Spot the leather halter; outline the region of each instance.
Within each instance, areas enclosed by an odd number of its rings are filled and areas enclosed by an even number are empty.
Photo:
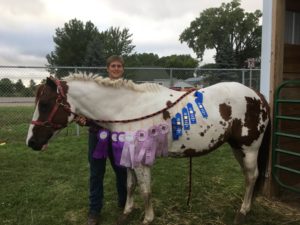
[[[46,121],[34,120],[31,121],[31,124],[33,124],[37,126],[40,126],[52,128],[55,130],[58,130],[63,128],[67,126],[67,123],[63,124],[54,123],[53,121],[53,117],[54,117],[59,107],[63,107],[64,111],[69,112],[67,113],[72,113],[70,109],[70,106],[68,102],[64,103],[64,101],[66,98],[66,96],[62,87],[61,82],[60,80],[52,78],[49,79],[51,79],[56,83],[57,87],[58,94],[56,99],[55,104]]]

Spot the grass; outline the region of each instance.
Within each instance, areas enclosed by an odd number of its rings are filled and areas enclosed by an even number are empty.
[[[7,144],[0,146],[0,225],[85,225],[88,206],[88,182],[87,139],[86,132],[82,132],[80,137],[68,134],[73,132],[72,127],[67,131],[63,131],[56,139],[51,142],[47,151],[43,152],[35,152],[25,146],[24,142],[28,124],[24,123],[20,125],[10,125],[12,131],[6,136],[8,140]],[[189,159],[176,159],[170,158],[157,160],[152,171],[152,192],[155,214],[153,225],[231,225],[234,218],[235,213],[240,207],[244,190],[243,177],[237,163],[233,157],[228,146],[224,145],[218,150],[206,156],[193,159],[193,182],[190,207],[186,205],[188,190],[188,177]],[[277,202],[259,197],[253,204],[252,210],[246,220],[246,224],[253,225],[300,225],[300,213]],[[121,211],[117,207],[115,180],[112,168],[108,165],[105,177],[105,203],[102,213],[102,225],[113,225]],[[130,218],[129,225],[139,225],[143,217],[143,203],[137,189],[135,197],[136,206]]]

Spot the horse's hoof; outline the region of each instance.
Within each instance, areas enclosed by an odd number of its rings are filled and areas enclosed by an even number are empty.
[[[234,222],[235,225],[239,225],[244,223],[245,221],[246,215],[245,215],[240,212],[238,212],[235,217]]]
[[[123,225],[128,224],[127,221],[128,223],[127,219],[128,221],[128,215],[130,214],[121,214],[123,215],[119,216],[118,221],[117,219],[116,225]]]

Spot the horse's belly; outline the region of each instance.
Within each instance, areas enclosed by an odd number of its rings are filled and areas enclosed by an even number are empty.
[[[184,131],[181,137],[177,140],[173,140],[169,146],[169,156],[178,157],[191,156],[195,156],[204,154],[211,151],[221,145],[224,141],[224,137],[225,137],[223,129],[219,129],[208,125],[209,126],[203,126],[198,129],[192,129],[188,131]]]

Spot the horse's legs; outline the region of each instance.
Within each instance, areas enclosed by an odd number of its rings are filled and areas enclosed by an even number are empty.
[[[130,168],[128,168],[127,171],[127,196],[126,203],[124,211],[124,214],[128,214],[133,210],[134,202],[133,194],[136,187],[137,181],[137,179],[134,170]]]
[[[154,217],[154,214],[151,199],[151,171],[149,166],[140,166],[134,169],[137,177],[138,184],[140,188],[141,194],[144,200],[145,208],[145,214],[143,222],[143,224],[149,224],[153,221]]]
[[[244,148],[241,150],[234,150],[235,156],[239,162],[242,168],[243,172],[245,176],[245,193],[242,205],[234,220],[234,224],[240,224],[244,221],[246,214],[250,211],[252,200],[254,187],[258,176],[257,158],[258,152],[255,148],[250,148],[246,147],[248,148]],[[239,153],[237,151],[243,151]],[[243,156],[242,158],[240,157]]]

